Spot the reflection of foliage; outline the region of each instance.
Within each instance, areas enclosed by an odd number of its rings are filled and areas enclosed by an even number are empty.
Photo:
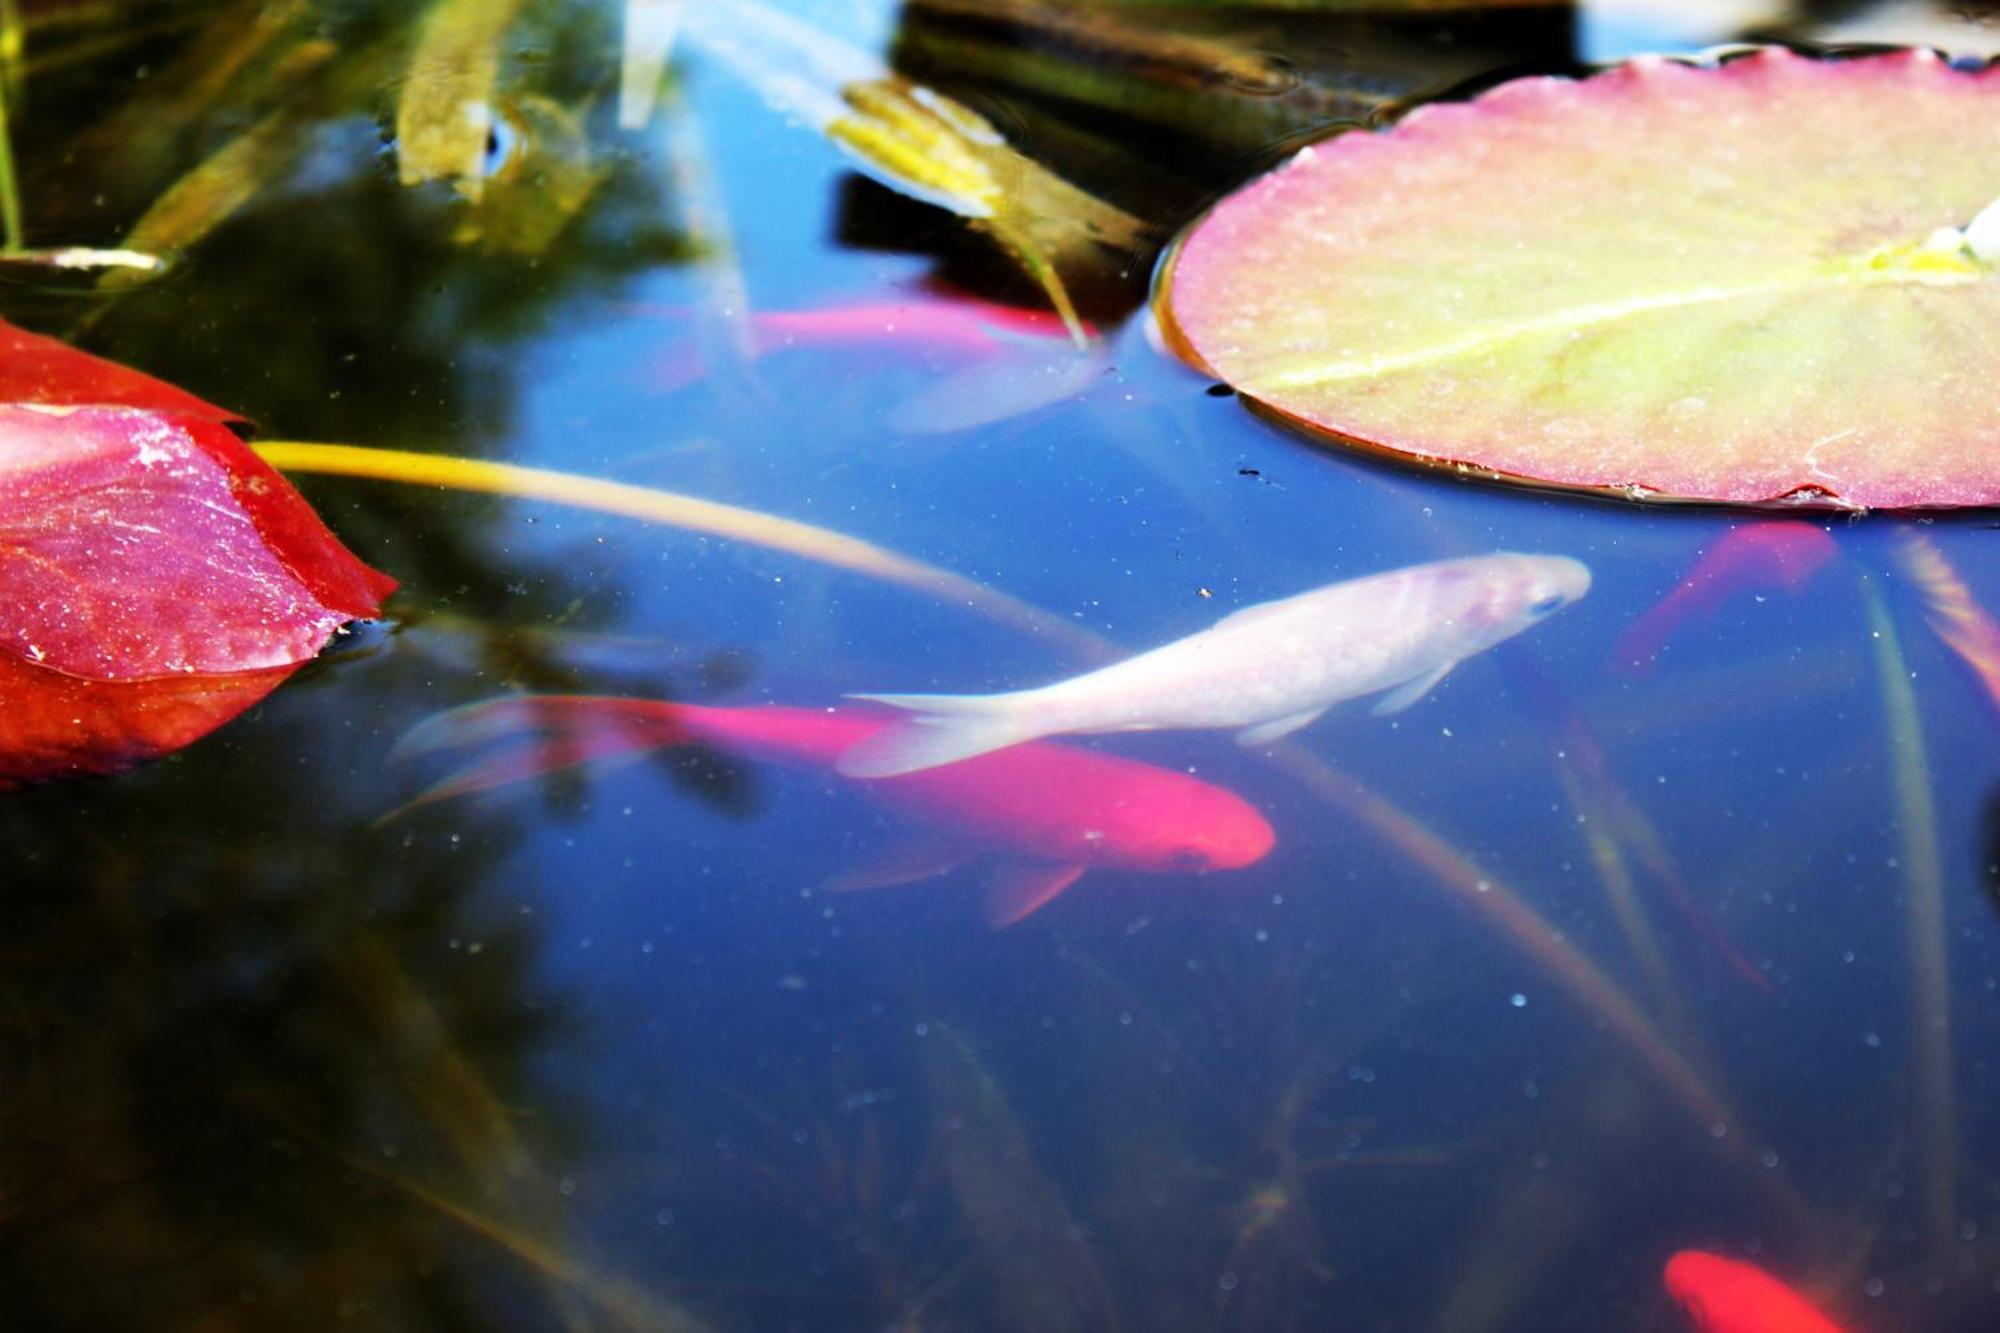
[[[64,786],[10,797],[0,813],[11,861],[0,896],[6,966],[0,1027],[0,1323],[10,1328],[243,1329],[373,1326],[491,1329],[508,1301],[520,1326],[692,1328],[686,1316],[605,1280],[579,1252],[559,1189],[536,1163],[574,1138],[567,1111],[528,1076],[528,1062],[555,1028],[533,997],[531,924],[482,900],[509,840],[461,814],[451,835],[368,828],[385,804],[378,759],[342,750],[371,707],[397,726],[427,706],[430,673],[418,659],[375,651],[302,676],[259,713],[171,762],[115,783]],[[5,288],[7,316],[82,332],[89,343],[298,433],[396,437],[470,453],[508,418],[500,345],[547,325],[564,299],[683,253],[652,172],[592,155],[581,134],[598,119],[595,53],[612,41],[596,4],[530,3],[512,32],[496,97],[508,130],[477,206],[443,188],[404,190],[382,166],[381,131],[420,7],[369,0],[72,5],[28,2],[25,58],[13,114],[31,244],[140,242],[182,252],[166,280],[91,293]],[[407,599],[549,625],[578,619],[570,581],[495,569],[490,507],[420,504],[378,489],[337,511],[342,535],[405,578]],[[548,643],[474,625],[472,652],[530,684],[566,683],[573,673]]]
[[[1355,6],[1301,5],[1282,15],[1269,5],[1148,4],[1142,12],[1121,12],[1117,5],[1056,3],[1046,0],[903,0],[894,56],[895,68],[991,112],[1016,146],[1098,196],[1147,219],[1183,219],[1246,170],[1246,158],[1338,127],[1374,119],[1503,63],[1561,64],[1570,60],[1570,16],[1567,6],[1509,7],[1483,16],[1470,5],[1404,8],[1414,12],[1356,14]],[[1119,274],[1109,271],[1082,285],[1100,311],[1114,308]],[[865,215],[848,223],[854,233],[871,232]],[[1127,282],[1127,303],[1142,294]]]
[[[549,1],[527,6],[506,38],[487,188],[475,204],[445,187],[402,190],[382,156],[386,90],[399,86],[418,6],[384,3],[262,5],[213,0],[201,25],[130,36],[76,25],[70,44],[109,43],[118,60],[156,60],[164,70],[104,106],[104,62],[58,63],[34,80],[20,136],[30,229],[41,242],[115,242],[139,227],[146,243],[187,250],[176,274],[94,313],[93,344],[227,401],[271,428],[320,436],[447,442],[469,429],[481,434],[504,424],[506,409],[483,370],[481,348],[545,326],[558,299],[687,253],[685,241],[656,221],[668,212],[642,156],[595,154],[583,136],[609,114],[597,105],[601,69],[591,58],[612,42],[600,6]],[[71,297],[35,306],[52,323],[77,309]],[[229,355],[239,337],[252,356]]]
[[[307,1139],[348,1144],[400,1169],[446,1171],[481,1199],[510,1172],[493,1088],[516,1084],[526,1046],[547,1024],[519,1004],[528,938],[512,924],[479,925],[469,893],[500,847],[415,846],[354,831],[364,791],[297,802],[272,791],[265,774],[304,737],[266,725],[232,732],[246,757],[213,743],[136,781],[49,789],[10,799],[0,817],[17,862],[4,898],[11,1047],[27,1052],[25,1078],[10,1084],[0,1162],[0,1255],[7,1325],[18,1327],[335,1327],[343,1298],[432,1314],[439,1327],[480,1327],[479,1298],[450,1265],[455,1229],[367,1181]],[[480,941],[476,959],[437,944],[455,934]],[[146,1281],[99,1281],[100,1274],[139,1272]]]

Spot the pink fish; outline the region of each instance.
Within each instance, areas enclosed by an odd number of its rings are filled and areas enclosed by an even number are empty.
[[[1093,868],[1148,872],[1192,873],[1249,866],[1273,849],[1275,833],[1255,807],[1223,788],[1174,771],[1053,742],[1035,742],[924,772],[880,780],[854,780],[854,785],[932,835],[834,882],[838,888],[886,887],[938,875],[985,852],[1002,861],[989,882],[986,913],[995,927],[1013,924],[1040,908]],[[459,795],[601,759],[692,743],[775,764],[831,773],[839,756],[892,722],[889,714],[855,708],[819,711],[787,707],[719,708],[607,696],[517,696],[474,704],[427,719],[398,745],[399,756],[504,741],[506,747],[421,794],[418,803]]]
[[[760,357],[771,352],[802,347],[864,347],[901,346],[917,351],[941,351],[962,356],[980,356],[1045,341],[1069,341],[1069,332],[1060,317],[1052,312],[1009,306],[964,296],[896,301],[867,302],[810,309],[755,311],[746,315],[752,354]],[[693,349],[682,347],[672,355],[659,376],[660,388],[677,389],[701,377],[706,369]],[[689,318],[695,313],[690,308],[653,305],[644,308],[652,313]]]
[[[1780,520],[1756,522],[1732,528],[1709,549],[1676,587],[1635,622],[1614,648],[1614,667],[1633,674],[1648,672],[1665,642],[1691,619],[1706,618],[1731,597],[1759,588],[1777,588],[1794,593],[1838,551],[1835,541],[1823,528],[1801,521]]]
[[[1700,1251],[1684,1250],[1672,1255],[1664,1271],[1666,1289],[1687,1310],[1697,1333],[1842,1333],[1839,1327],[1784,1283],[1751,1264]]]

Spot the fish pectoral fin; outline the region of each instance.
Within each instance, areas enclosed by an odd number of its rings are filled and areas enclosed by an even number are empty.
[[[1240,746],[1253,747],[1269,743],[1312,723],[1328,711],[1328,705],[1257,724],[1238,732],[1235,739]]]
[[[1455,660],[1405,682],[1379,697],[1370,711],[1377,716],[1387,716],[1403,711],[1417,702],[1445,677],[1456,664]]]
[[[949,839],[912,836],[895,840],[871,854],[856,865],[824,882],[821,887],[827,891],[846,892],[905,886],[943,875],[965,864],[977,855],[977,849]]]
[[[995,870],[988,884],[985,906],[987,920],[993,928],[998,929],[1013,925],[1047,904],[1077,880],[1088,868],[1081,865],[1040,862],[1024,862],[1004,865]]]

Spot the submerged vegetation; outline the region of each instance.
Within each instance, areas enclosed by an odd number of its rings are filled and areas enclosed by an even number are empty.
[[[2000,692],[2000,637],[1970,524],[1901,530],[1547,506],[1302,454],[1145,342],[1147,279],[1181,223],[1310,136],[1391,123],[1417,103],[1513,72],[1573,70],[1580,20],[1568,4],[695,0],[0,0],[0,317],[216,402],[351,548],[403,586],[290,678],[231,699],[240,720],[127,775],[1,796],[0,1326],[87,1329],[1153,1330],[1699,1328],[1700,1312],[1755,1299],[1860,1333],[1990,1327],[1997,1265],[1991,924],[1961,839],[1991,793],[1959,790]],[[1471,642],[1484,603],[1439,614],[1460,633],[1381,688],[1405,715],[1287,736],[1335,699],[1324,691],[1226,719],[1251,748],[1156,736],[997,750],[978,791],[914,764],[859,778],[847,695],[878,689],[995,691],[1075,675],[1295,590],[1386,570],[1483,568],[1496,547],[1586,555],[1599,590],[1525,643]],[[0,639],[1,746],[42,690]],[[437,784],[390,761],[457,744],[495,747]],[[76,404],[39,385],[0,414]],[[1166,790],[1196,803],[1118,824]],[[71,674],[41,713],[82,712]],[[220,629],[182,602],[176,637]],[[923,713],[895,738],[948,731]],[[0,551],[36,553],[2,520]]]

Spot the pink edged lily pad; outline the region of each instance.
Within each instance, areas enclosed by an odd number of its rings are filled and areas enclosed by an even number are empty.
[[[76,774],[110,771],[184,746],[249,707],[315,654],[347,621],[374,616],[394,583],[349,554],[290,485],[251,451],[230,427],[236,417],[159,381],[0,322],[0,789]]]
[[[2000,263],[1969,225],[2000,195],[2000,70],[1958,68],[1924,50],[1824,61],[1769,47],[1715,65],[1646,58],[1582,80],[1533,77],[1500,86],[1466,103],[1425,106],[1384,132],[1352,132],[1313,146],[1218,204],[1181,239],[1162,280],[1162,320],[1177,347],[1260,405],[1338,441],[1500,478],[1653,499],[1837,508],[1969,506],[2000,502]]]

